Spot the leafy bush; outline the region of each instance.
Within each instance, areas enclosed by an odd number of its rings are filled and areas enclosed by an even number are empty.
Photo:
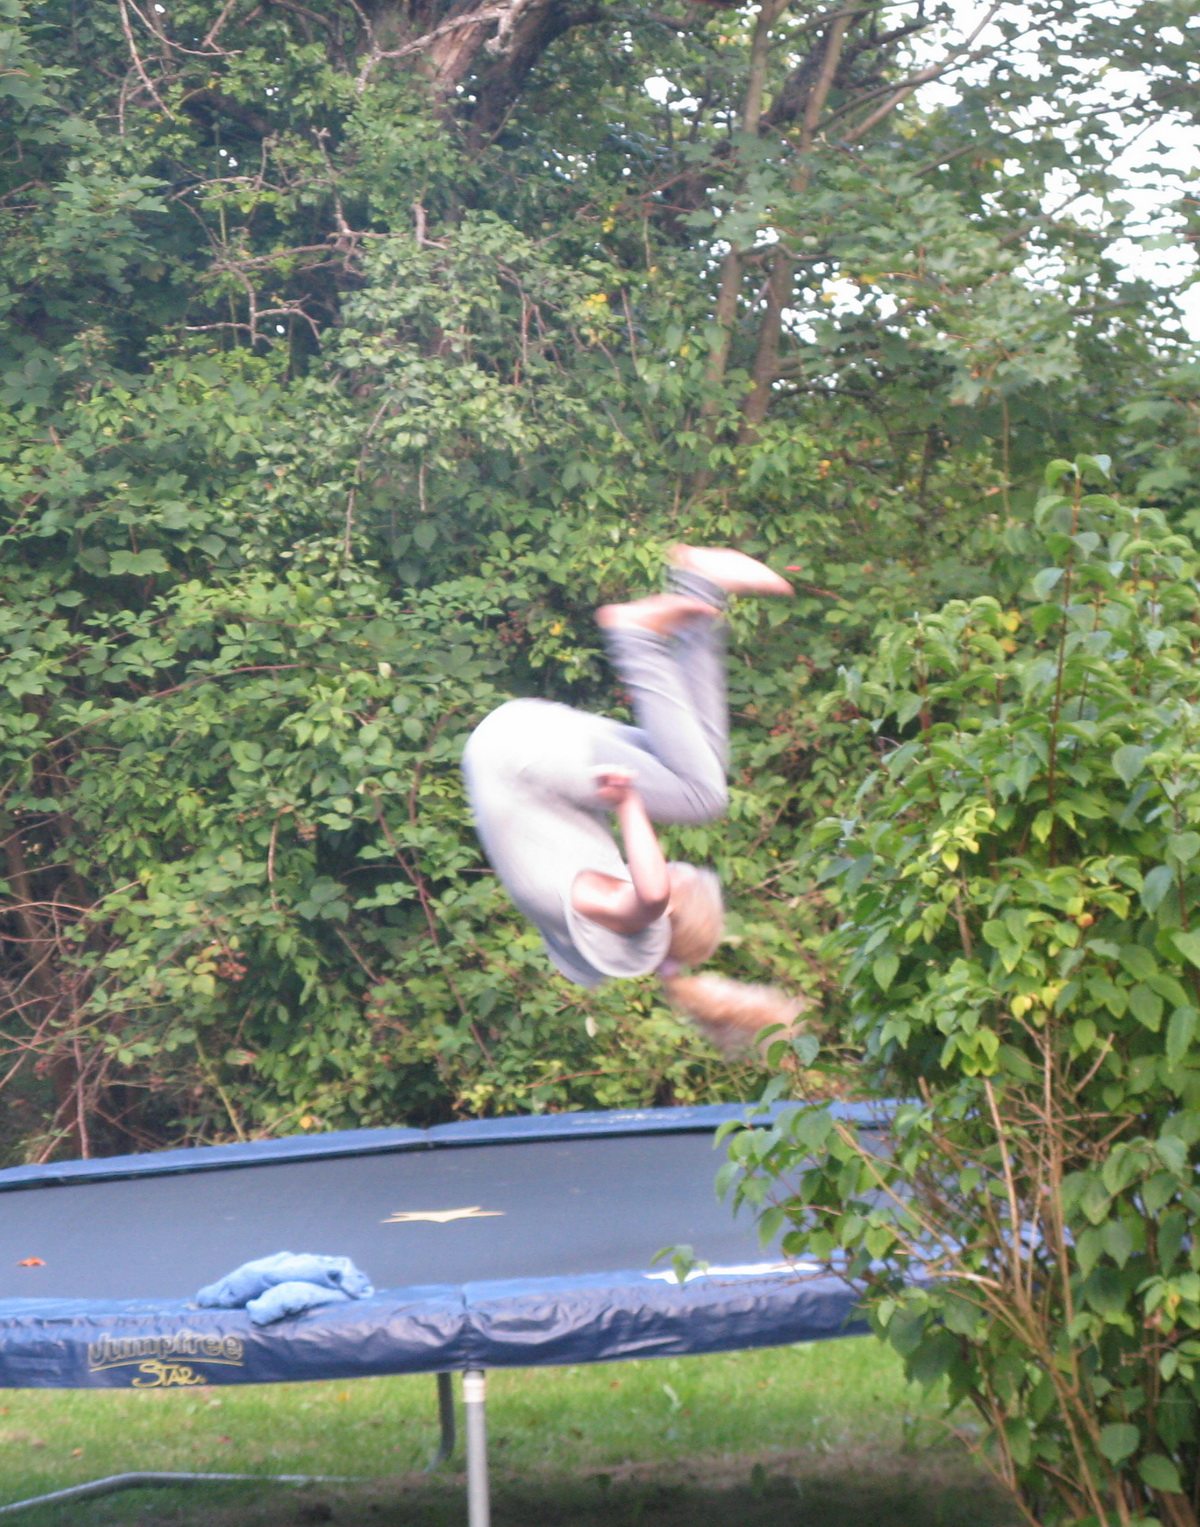
[[[392,7],[327,0],[259,7],[176,0],[169,9],[0,0],[0,993],[0,1156],[20,1158],[472,1112],[736,1097],[749,1084],[673,1023],[647,984],[586,996],[549,977],[533,936],[489,882],[467,821],[454,758],[465,731],[502,695],[533,692],[596,709],[617,706],[591,627],[593,604],[652,582],[668,539],[728,541],[803,570],[788,609],[735,611],[733,801],[726,823],[673,835],[672,851],[715,862],[735,894],[727,961],[738,973],[828,993],[831,971],[817,948],[829,913],[796,848],[803,826],[836,810],[860,765],[854,706],[813,704],[867,645],[879,612],[1006,588],[995,532],[1043,459],[1047,431],[1122,427],[1136,481],[1182,515],[1197,468],[1190,435],[1195,376],[1167,294],[1125,279],[1105,249],[1127,224],[1106,137],[1094,132],[1089,68],[1140,67],[1157,83],[1121,120],[1174,119],[1192,57],[1144,0],[1117,26],[1081,13],[1064,51],[1062,6],[1041,0],[951,111],[885,85],[910,78],[919,26],[880,31],[869,7],[826,29],[797,7],[683,7],[679,25],[644,7],[461,4],[415,7],[399,40]],[[1114,221],[1041,216],[1067,161],[1079,188]],[[1028,75],[1026,35],[1039,37],[1045,68]],[[1013,131],[1033,109],[1045,132]]]
[[[869,718],[881,761],[859,791],[857,815],[820,826],[825,877],[840,905],[836,945],[845,959],[850,1035],[862,1046],[868,1083],[904,1101],[895,1112],[889,1153],[875,1156],[825,1109],[799,1110],[775,1130],[736,1137],[736,1196],[758,1204],[766,1231],[785,1227],[789,1253],[840,1257],[866,1291],[874,1325],[921,1381],[948,1378],[952,1402],[970,1401],[985,1422],[988,1455],[1032,1523],[1184,1527],[1197,1522],[1200,1367],[1200,1250],[1196,1169],[1200,1136],[1200,710],[1196,702],[1200,553],[1155,510],[1132,508],[1088,487],[1108,474],[1105,458],[1053,462],[1031,524],[1009,530],[1009,550],[1044,563],[1012,607],[983,597],[887,628],[873,667],[846,675],[846,692]]]

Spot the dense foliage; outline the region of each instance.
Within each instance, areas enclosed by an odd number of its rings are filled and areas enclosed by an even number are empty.
[[[1156,510],[1129,507],[1084,485],[1107,471],[1107,461],[1054,462],[1032,526],[1012,533],[1013,551],[1038,570],[1011,606],[986,595],[888,629],[875,662],[847,675],[847,689],[887,748],[863,787],[854,816],[822,824],[826,881],[837,888],[852,1030],[873,1080],[904,1099],[892,1126],[893,1155],[877,1156],[824,1109],[801,1113],[776,1130],[738,1138],[742,1190],[799,1253],[840,1256],[869,1291],[873,1322],[921,1381],[948,1378],[952,1401],[970,1399],[986,1421],[994,1463],[1034,1523],[1194,1525],[1200,1488],[1200,1257],[1196,1155],[1200,1132],[1200,713],[1196,685],[1200,552]]]
[[[794,608],[735,612],[736,779],[729,824],[677,834],[674,849],[715,862],[734,891],[727,968],[814,992],[836,1017],[837,971],[819,942],[831,913],[797,846],[873,762],[850,696],[817,705],[869,643],[878,612],[991,593],[1009,605],[1036,463],[1084,438],[1104,439],[1176,522],[1194,506],[1196,385],[1168,297],[1114,264],[1113,240],[1126,229],[1113,158],[1123,136],[1185,118],[1189,8],[1180,0],[1114,6],[1000,5],[991,34],[971,38],[924,1],[852,8],[599,0],[173,0],[160,4],[0,0],[0,413],[0,839],[0,1143],[11,1157],[481,1112],[737,1095],[748,1084],[678,1026],[648,985],[588,995],[557,981],[485,872],[465,817],[455,760],[466,730],[500,697],[518,691],[617,708],[589,621],[594,603],[653,583],[667,540],[729,541],[802,568]],[[1147,89],[1096,111],[1099,74],[1143,68]],[[949,105],[920,95],[932,79],[957,82]]]

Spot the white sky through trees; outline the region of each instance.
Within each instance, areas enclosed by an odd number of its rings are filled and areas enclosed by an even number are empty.
[[[1174,292],[1183,311],[1185,327],[1192,338],[1200,339],[1200,269],[1194,249],[1184,242],[1184,217],[1178,206],[1183,195],[1200,196],[1200,124],[1184,108],[1152,114],[1145,109],[1150,99],[1150,83],[1146,72],[1106,67],[1093,59],[1090,66],[1095,78],[1094,105],[1106,122],[1126,145],[1115,153],[1112,166],[1123,183],[1122,198],[1131,205],[1130,236],[1115,239],[1111,250],[1125,271]],[[1111,216],[1096,198],[1080,194],[1069,174],[1053,176],[1048,190],[1078,221],[1102,228]],[[990,9],[978,0],[952,0],[953,23],[941,30],[941,44],[972,34]],[[952,79],[930,83],[917,93],[917,101],[926,106],[951,102],[958,96]],[[1126,0],[1114,0],[1091,11],[1116,21],[1135,7]],[[987,59],[961,74],[973,83],[987,78]],[[981,47],[1001,42],[994,22],[979,35]],[[1200,17],[1198,13],[1189,23],[1196,56],[1200,58]],[[1187,40],[1180,28],[1164,28],[1162,41],[1178,44]],[[1030,6],[1010,3],[999,8],[1008,16],[1030,15]],[[1031,48],[1029,68],[1039,67]]]
[[[1183,200],[1200,196],[1200,126],[1184,104],[1175,110],[1154,107],[1146,72],[1113,67],[1091,57],[1078,60],[1085,88],[1074,100],[1113,134],[1111,166],[1120,186],[1119,200],[1127,204],[1123,229],[1115,229],[1109,252],[1128,277],[1144,279],[1172,294],[1180,306],[1183,330],[1191,337],[1200,340],[1200,267],[1195,249],[1187,242]],[[927,68],[969,38],[977,61],[958,65],[915,91],[912,98],[920,110],[932,110],[958,102],[962,85],[984,86],[992,67],[988,51],[1002,45],[1027,53],[1026,78],[1047,72],[1037,57],[1033,8],[1022,3],[989,5],[983,0],[949,0],[950,19],[914,39],[916,68]],[[1050,215],[1067,216],[1095,230],[1114,225],[1119,209],[1082,190],[1070,172],[1056,170],[1048,176],[1046,205]],[[826,282],[826,297],[835,312],[859,307],[858,291],[852,281],[836,278]],[[671,80],[659,75],[645,82],[653,97],[685,112],[698,103],[677,94]],[[1113,0],[1108,4],[1080,8],[1080,14],[1118,22],[1135,8],[1132,0]],[[1040,131],[1056,109],[1050,78],[1043,108],[1025,108],[1029,132]],[[1054,256],[1032,257],[1026,272],[1034,282],[1053,282],[1057,272]],[[1030,42],[1005,43],[996,20],[1030,24]],[[1164,43],[1181,44],[1187,40],[1182,29],[1167,27],[1161,34]],[[1187,24],[1200,58],[1200,13]],[[770,243],[774,231],[764,228],[759,238]],[[1064,27],[1062,43],[1067,51],[1072,39]],[[1087,74],[1094,76],[1094,90],[1086,85]]]

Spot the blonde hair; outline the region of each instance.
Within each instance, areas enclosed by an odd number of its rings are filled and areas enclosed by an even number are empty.
[[[724,905],[719,879],[713,871],[673,860],[668,866],[671,890],[669,912],[671,941],[668,952],[670,958],[682,967],[699,965],[710,959],[720,942],[724,929]]]
[[[771,986],[741,982],[711,974],[693,975],[663,973],[661,979],[669,1003],[688,1018],[722,1054],[733,1056],[751,1049],[762,1030],[783,1024],[768,1040],[791,1030],[808,1004]],[[710,959],[721,941],[724,928],[724,906],[719,880],[713,871],[674,861],[669,866],[671,886],[669,959],[680,966],[696,966]]]

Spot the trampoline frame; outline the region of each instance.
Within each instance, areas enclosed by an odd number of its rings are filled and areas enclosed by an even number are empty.
[[[84,1181],[196,1172],[300,1160],[532,1140],[570,1140],[610,1134],[711,1133],[731,1119],[764,1126],[803,1104],[750,1109],[743,1105],[707,1105],[699,1107],[469,1121],[428,1130],[361,1130],[281,1140],[195,1148],[94,1161],[53,1163],[0,1171],[0,1193]],[[853,1291],[829,1268],[821,1270],[821,1285],[836,1285],[840,1295],[829,1307],[836,1313],[822,1328],[788,1328],[786,1314],[804,1286],[797,1271],[786,1275],[764,1263],[763,1268],[714,1269],[715,1290],[655,1282],[652,1303],[667,1298],[661,1291],[670,1286],[675,1321],[719,1322],[731,1274],[748,1273],[761,1301],[748,1327],[745,1322],[690,1346],[664,1346],[660,1352],[605,1350],[594,1356],[500,1356],[487,1365],[526,1366],[577,1361],[616,1361],[636,1357],[726,1350],[850,1334],[867,1329],[855,1307]],[[344,1476],[145,1473],[118,1474],[0,1506],[0,1516],[9,1516],[34,1507],[133,1488],[235,1482],[302,1485],[351,1481]],[[468,1356],[461,1366],[466,1462],[468,1527],[490,1527],[485,1364]],[[436,1370],[440,1438],[429,1470],[447,1462],[457,1442],[451,1372]],[[860,1129],[886,1128],[888,1105],[844,1104],[836,1110]],[[560,1289],[607,1278],[664,1276],[644,1273],[546,1279],[536,1286],[553,1301]],[[417,1362],[376,1371],[431,1371],[428,1363]],[[69,1380],[61,1387],[107,1387]],[[739,1310],[747,1301],[734,1279]],[[643,1285],[640,1297],[649,1301],[651,1291]]]

